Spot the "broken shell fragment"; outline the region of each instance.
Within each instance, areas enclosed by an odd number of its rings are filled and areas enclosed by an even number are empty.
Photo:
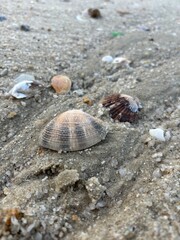
[[[129,64],[132,62],[126,58],[122,57],[116,57],[115,59],[114,57],[113,64],[125,64],[123,65]]]
[[[102,140],[104,140],[107,134],[107,127],[101,120],[90,115],[80,110],[69,110],[59,115],[49,122],[45,127],[40,136],[39,142],[40,146],[54,150],[59,152],[74,151],[82,150],[90,147],[96,144]]]
[[[121,122],[128,122],[132,123],[138,120],[138,113],[141,109],[142,107],[140,102],[138,98],[134,98],[128,95],[122,94],[112,94],[112,95],[105,97],[102,102],[103,107],[109,108],[109,114],[112,119],[117,120]]]
[[[32,91],[34,91],[36,87],[40,87],[44,86],[38,81],[28,80],[24,80],[26,81],[22,81],[14,85],[14,87],[10,90],[8,94],[18,99],[27,98],[32,96],[36,93]]]
[[[160,128],[155,128],[157,129],[151,129],[149,130],[149,134],[156,139],[160,141],[165,141],[164,130]]]
[[[150,129],[149,132],[150,135],[157,140],[162,141],[166,141],[170,140],[171,136],[171,135],[170,131],[164,131],[164,130],[160,128],[156,128],[154,129]]]
[[[51,80],[51,85],[56,92],[56,93],[61,94],[66,93],[70,91],[72,82],[71,81],[67,76],[61,75],[58,75],[54,76]]]

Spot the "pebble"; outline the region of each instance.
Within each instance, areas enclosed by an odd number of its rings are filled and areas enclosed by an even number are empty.
[[[161,171],[158,167],[157,170],[156,168],[152,174],[153,178],[160,178],[162,175]]]
[[[117,159],[112,159],[111,161],[111,165],[113,168],[117,168],[118,167],[118,163]]]
[[[20,26],[20,30],[23,31],[27,32],[30,31],[30,26],[28,25],[23,24]]]
[[[6,136],[2,136],[4,137],[1,137],[1,141],[4,142],[7,140]]]
[[[8,73],[8,69],[6,68],[4,69],[0,72],[0,77],[3,77],[7,75]]]
[[[21,105],[24,107],[26,107],[27,104],[25,103],[27,102],[21,101]]]
[[[0,22],[7,20],[8,19],[4,16],[0,16]]]
[[[7,116],[8,119],[12,119],[13,118],[18,114],[14,111],[10,112],[9,113]]]
[[[79,180],[79,175],[77,171],[78,170],[74,170],[72,169],[70,170],[64,170],[63,172],[59,173],[59,174],[54,180],[55,184],[55,188],[58,193],[61,189],[70,185],[72,185],[77,181]]]
[[[156,153],[152,155],[153,160],[155,158],[159,158],[160,156],[160,159],[163,155],[163,153],[162,152]]]
[[[150,31],[150,28],[149,27],[144,25],[142,25],[138,26],[139,29],[143,31]]]
[[[106,56],[105,55],[102,59],[102,62],[109,63],[113,62],[113,57],[109,55]]]
[[[122,167],[118,170],[121,177],[125,177],[127,173],[127,169],[123,167]]]
[[[42,240],[42,238],[43,238],[41,233],[37,232],[35,235],[35,240]]]
[[[72,92],[76,94],[80,97],[84,95],[84,93],[83,89],[79,89],[74,91]]]

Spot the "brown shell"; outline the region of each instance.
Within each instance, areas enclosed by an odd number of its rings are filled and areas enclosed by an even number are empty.
[[[51,80],[51,85],[54,89],[56,92],[57,93],[62,93],[60,94],[66,93],[70,91],[72,82],[71,81],[67,76],[61,75],[58,75],[54,76]]]
[[[89,8],[88,11],[89,16],[93,18],[100,18],[101,17],[101,13],[99,9],[97,9]]]
[[[109,114],[112,119],[117,120],[121,122],[128,122],[132,123],[137,121],[138,119],[138,113],[141,109],[142,107],[140,103],[138,98],[134,98],[128,95],[122,94],[112,94],[112,95],[105,97],[102,102],[103,107],[110,108],[109,110]]]
[[[107,134],[107,128],[101,120],[93,117],[90,115],[80,110],[70,110],[59,115],[49,122],[46,126],[42,132],[40,136],[40,146],[61,152],[82,150],[91,147],[105,138]]]

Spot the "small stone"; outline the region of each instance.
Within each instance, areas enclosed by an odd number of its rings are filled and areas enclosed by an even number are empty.
[[[19,69],[18,66],[14,66],[13,68],[12,66],[12,70],[16,72],[18,72]]]
[[[106,202],[101,200],[97,202],[96,207],[97,209],[102,208],[104,208],[106,206]]]
[[[55,183],[55,188],[58,193],[61,189],[70,185],[72,185],[79,180],[79,175],[77,171],[78,170],[65,170],[62,172],[56,177],[54,181]]]
[[[80,97],[84,95],[84,93],[83,89],[78,89],[72,92],[76,94]]]
[[[30,31],[30,26],[28,25],[23,24],[20,26],[20,30],[23,31],[27,32]]]
[[[36,239],[34,240],[42,240],[42,234],[38,232],[36,233],[34,238]]]
[[[7,20],[8,19],[4,16],[0,16],[0,22]]]
[[[4,136],[2,138],[1,136],[1,141],[4,142],[6,142],[7,138],[8,137]]]
[[[171,133],[172,132],[168,131],[165,133],[165,140],[168,141],[171,139]]]
[[[65,234],[61,231],[59,234],[59,238],[62,238],[64,235]]]
[[[112,63],[113,61],[113,57],[108,55],[106,57],[105,55],[102,59],[102,62],[108,63]]]
[[[4,69],[0,72],[0,77],[3,77],[7,75],[8,73],[8,69],[6,68]]]
[[[118,163],[117,159],[112,159],[111,161],[111,165],[113,168],[117,168],[118,164]]]
[[[153,159],[158,158],[160,157],[160,159],[163,155],[163,153],[161,152],[157,153],[156,153],[152,155],[152,157]]]
[[[125,177],[127,174],[127,169],[123,167],[122,166],[119,170],[119,173],[121,177]]]
[[[162,175],[161,171],[158,167],[157,170],[156,168],[152,174],[153,178],[160,178]]]
[[[27,104],[25,103],[27,102],[21,101],[21,105],[24,107],[26,107]]]
[[[15,117],[16,115],[17,117],[17,113],[13,111],[11,112],[7,115],[8,120],[9,119],[11,119]]]

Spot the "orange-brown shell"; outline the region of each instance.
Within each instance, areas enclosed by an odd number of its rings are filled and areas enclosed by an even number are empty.
[[[141,109],[142,107],[140,103],[138,98],[134,98],[128,95],[122,94],[112,94],[112,95],[105,97],[102,102],[103,107],[109,108],[109,114],[112,119],[117,120],[121,122],[128,122],[132,123],[138,120],[138,113]]]
[[[54,89],[57,92],[55,93],[59,93],[61,94],[66,93],[70,91],[72,82],[71,81],[67,76],[61,75],[58,75],[54,76],[51,80],[51,85]]]
[[[39,142],[41,146],[57,151],[61,152],[82,150],[91,147],[105,138],[107,134],[107,128],[101,120],[93,117],[90,115],[80,110],[70,110],[59,115],[49,122],[41,133]]]

